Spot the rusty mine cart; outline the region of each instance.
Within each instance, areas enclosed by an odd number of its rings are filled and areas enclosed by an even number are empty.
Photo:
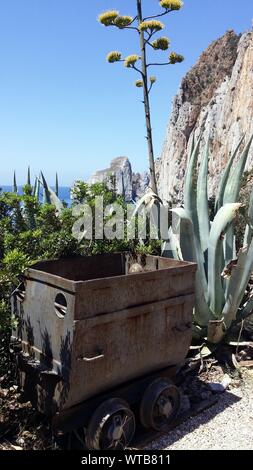
[[[174,421],[180,406],[180,391],[172,381],[185,359],[191,343],[196,264],[152,256],[136,256],[126,253],[112,254],[39,262],[25,272],[20,285],[12,296],[12,311],[19,319],[17,329],[13,331],[11,346],[17,361],[21,386],[38,411],[51,416],[54,434],[66,434],[79,429],[84,429],[85,444],[88,449],[122,449],[128,446],[135,434],[136,420],[145,428],[163,431]]]

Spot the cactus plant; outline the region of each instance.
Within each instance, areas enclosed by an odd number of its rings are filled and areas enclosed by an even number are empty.
[[[236,261],[234,225],[238,212],[242,206],[238,201],[242,177],[253,138],[252,136],[245,147],[237,163],[233,166],[236,157],[242,144],[241,140],[226,167],[220,183],[216,200],[214,220],[210,224],[208,202],[208,175],[209,141],[208,142],[198,171],[198,165],[201,137],[195,145],[194,138],[190,153],[184,187],[184,208],[172,210],[179,220],[177,233],[171,228],[169,234],[171,250],[169,255],[181,259],[198,262],[198,269],[196,279],[196,304],[194,314],[195,323],[210,342],[217,343],[226,335],[233,322],[250,314],[253,309],[253,303],[252,296],[243,306],[242,303],[253,268],[253,190],[251,195],[248,214],[248,221],[246,226],[243,246],[239,251]]]

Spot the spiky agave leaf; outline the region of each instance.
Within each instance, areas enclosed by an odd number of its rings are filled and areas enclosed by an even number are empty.
[[[184,205],[185,209],[190,217],[192,221],[194,230],[195,237],[200,241],[199,232],[199,224],[197,208],[197,166],[198,162],[199,150],[201,139],[201,135],[193,149],[191,147],[191,151],[190,158],[188,164],[185,178],[184,193]],[[194,139],[193,142],[194,145]]]
[[[180,208],[171,210],[179,217],[180,224],[176,230],[179,235],[179,243],[182,254],[182,258],[186,261],[196,262],[198,266],[196,275],[195,298],[195,307],[194,316],[195,322],[205,328],[208,324],[209,320],[213,318],[212,313],[207,303],[208,289],[204,266],[204,261],[202,251],[199,242],[195,236],[192,221],[185,209]]]
[[[230,278],[228,281],[228,287],[226,291],[226,302],[222,314],[226,319],[226,324],[229,326],[236,317],[237,311],[241,303],[238,304],[239,291],[239,287],[241,283],[243,275],[245,264],[247,257],[248,247],[244,247],[239,250],[238,255],[237,262],[232,268]]]
[[[31,179],[30,170],[30,166],[28,166],[27,177],[27,185],[31,186]]]
[[[161,251],[163,257],[169,258],[177,260],[183,260],[183,258],[180,245],[179,240],[173,232],[171,227],[170,226],[168,233],[168,240],[163,243]]]
[[[208,170],[209,154],[210,138],[208,138],[204,155],[200,166],[197,185],[197,208],[199,224],[200,239],[201,247],[204,254],[208,248],[208,243],[210,231],[209,205],[208,202],[208,186],[207,188],[208,180]]]
[[[37,179],[37,183],[36,187],[35,194],[34,194],[38,202],[40,199],[40,194],[41,182],[39,178],[35,178]]]
[[[55,206],[57,211],[60,213],[61,212],[63,208],[63,204],[62,203],[55,193],[48,185],[44,176],[42,172],[41,173],[42,182],[44,189],[44,194],[45,200],[47,204],[51,204]]]
[[[231,203],[236,203],[238,200],[240,190],[241,186],[242,178],[245,168],[249,152],[253,138],[253,135],[252,135],[244,149],[240,158],[232,173],[229,176],[226,187],[223,202],[224,204]]]
[[[142,210],[144,206],[146,209],[150,210],[155,203],[158,202],[161,204],[163,204],[163,202],[156,193],[153,192],[152,189],[149,188],[145,194],[139,199],[137,203],[131,218],[134,218],[138,213],[141,209]]]
[[[13,191],[14,193],[18,193],[18,189],[16,179],[16,173],[14,170],[13,181]]]
[[[35,197],[37,192],[38,178],[37,176],[35,179],[35,181],[32,192],[32,196],[33,196]]]
[[[253,137],[253,134],[249,140],[242,153],[242,154],[233,171],[229,176],[226,187],[224,197],[224,203],[237,203],[241,186],[242,178],[245,168],[247,160]],[[233,259],[235,254],[234,249],[235,245],[234,230],[232,226],[228,232],[227,231],[225,242],[225,263],[227,264]]]
[[[58,198],[59,195],[59,184],[58,177],[58,173],[56,173],[56,177],[55,188],[55,193]]]
[[[223,270],[222,260],[223,248],[223,241],[224,235],[232,223],[242,205],[243,204],[238,203],[232,204],[225,204],[218,212],[215,217],[211,227],[208,249],[208,289],[209,305],[214,315],[219,320],[225,303],[225,296],[223,288],[221,274]]]
[[[251,297],[243,306],[240,312],[239,319],[240,321],[243,320],[248,317],[248,316],[253,314],[253,297]]]
[[[248,283],[253,269],[253,239],[249,247],[245,246],[239,252],[237,265],[235,267],[232,273],[228,292],[227,301],[225,305],[223,310],[224,320],[228,328],[230,326],[232,321],[236,319],[237,312],[243,299],[246,289]]]
[[[248,214],[248,223],[245,230],[244,241],[244,245],[245,245],[249,246],[251,242],[253,235],[253,189],[251,193],[250,200]]]
[[[244,134],[235,150],[232,154],[226,166],[223,174],[219,184],[218,189],[217,195],[215,203],[215,212],[217,213],[218,210],[223,206],[224,202],[224,196],[226,188],[226,187],[229,177],[233,163],[237,155],[245,136]]]

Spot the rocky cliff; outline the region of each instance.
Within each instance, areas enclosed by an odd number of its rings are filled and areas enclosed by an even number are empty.
[[[118,194],[123,196],[126,202],[130,202],[139,198],[144,194],[149,184],[149,177],[147,173],[142,174],[138,173],[133,173],[130,161],[127,157],[117,157],[111,161],[109,168],[95,172],[89,179],[89,183],[92,184],[99,182],[106,182],[110,188],[114,185]]]
[[[194,130],[197,138],[203,131],[203,146],[209,134],[211,138],[210,163],[210,196],[215,193],[220,175],[231,153],[235,148],[244,133],[248,139],[253,130],[253,33],[249,32],[239,36],[232,31],[228,31],[224,36],[211,44],[201,56],[196,64],[183,79],[178,94],[175,98],[171,117],[167,128],[166,137],[161,157],[156,164],[158,179],[159,193],[163,199],[182,201],[182,189],[187,159],[187,150],[190,144],[191,136]],[[253,145],[248,160],[248,167],[253,165]]]

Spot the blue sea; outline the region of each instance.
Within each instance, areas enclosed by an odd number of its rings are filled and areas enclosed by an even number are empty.
[[[68,187],[59,187],[59,197],[62,201],[66,202],[67,205],[70,205],[71,200],[70,199],[70,188]],[[4,192],[11,192],[12,190],[12,186],[5,186],[0,185],[1,190]],[[20,185],[18,188],[18,193],[21,194],[22,194],[22,188]],[[51,188],[54,190],[54,187]]]

